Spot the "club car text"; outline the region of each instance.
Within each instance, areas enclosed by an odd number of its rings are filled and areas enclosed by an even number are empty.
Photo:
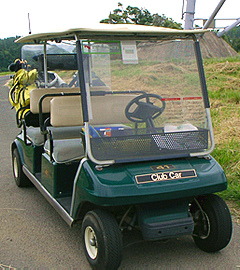
[[[174,180],[188,178],[197,177],[196,171],[194,169],[192,170],[184,170],[178,171],[164,172],[149,174],[136,176],[135,178],[138,184],[140,184],[152,182],[157,182],[161,181]]]

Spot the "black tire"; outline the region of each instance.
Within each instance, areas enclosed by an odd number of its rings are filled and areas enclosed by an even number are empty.
[[[216,252],[222,249],[228,245],[231,239],[232,231],[232,221],[229,209],[223,199],[216,195],[211,194],[206,196],[200,196],[195,199],[191,206],[191,212],[193,217],[194,223],[194,227],[193,238],[197,246],[202,250],[208,252]]]
[[[111,214],[106,211],[98,209],[90,211],[85,215],[82,225],[82,240],[84,251],[88,261],[93,269],[117,269],[121,263],[122,257],[122,239],[121,234],[116,221],[112,214]]]
[[[26,187],[31,185],[31,183],[29,179],[27,177],[23,172],[22,168],[22,164],[20,158],[17,148],[15,148],[12,153],[12,164],[13,174],[15,182],[18,187]]]

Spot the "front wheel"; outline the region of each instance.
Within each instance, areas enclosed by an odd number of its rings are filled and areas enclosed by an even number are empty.
[[[222,198],[216,195],[212,194],[211,195],[201,196],[197,197],[193,202],[190,210],[192,214],[194,222],[194,227],[193,238],[197,246],[202,250],[208,252],[216,252],[222,249],[228,245],[231,239],[232,231],[232,222],[230,213],[228,207]]]
[[[122,255],[122,240],[119,228],[115,219],[109,212],[100,209],[96,209],[88,212],[85,216],[82,225],[82,239],[84,251],[88,261],[93,269],[117,269],[121,263]]]

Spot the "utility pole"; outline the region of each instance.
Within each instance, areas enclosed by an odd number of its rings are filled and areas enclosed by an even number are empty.
[[[185,30],[192,29],[193,29],[194,18],[195,10],[195,6],[196,0],[186,0],[187,2],[186,11],[184,13],[184,28]]]

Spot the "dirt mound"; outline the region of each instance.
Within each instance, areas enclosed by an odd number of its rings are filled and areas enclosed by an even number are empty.
[[[207,32],[200,38],[200,42],[202,54],[203,58],[218,58],[225,57],[234,56],[238,54],[226,41],[216,35],[216,33],[212,32]]]
[[[176,59],[184,57],[185,59],[194,57],[193,52],[191,49],[189,44],[182,45],[181,43],[178,44],[174,42],[169,41],[164,44],[151,42],[147,42],[142,45],[138,45],[138,54],[140,58],[145,60],[149,60],[149,58],[154,58],[158,61],[162,62],[170,59],[173,55]],[[239,55],[224,39],[218,37],[215,32],[207,32],[201,37],[199,39],[203,58],[224,58]],[[168,46],[161,46],[166,44]],[[151,50],[148,48],[151,47]],[[189,45],[189,50],[188,48]]]

